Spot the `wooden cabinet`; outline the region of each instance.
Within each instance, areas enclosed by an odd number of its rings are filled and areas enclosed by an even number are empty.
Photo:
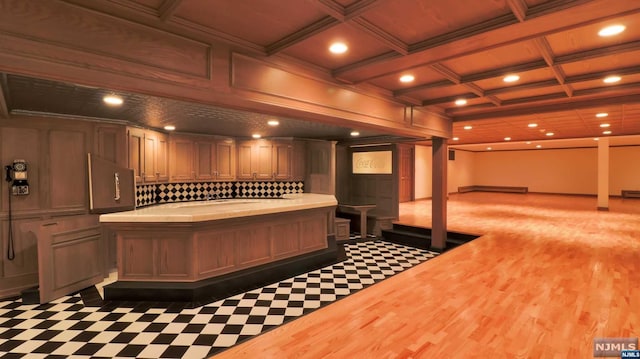
[[[169,168],[168,164],[169,156],[167,135],[153,131],[135,128],[128,128],[128,167],[135,170],[136,182],[154,182],[165,181],[169,179]]]
[[[238,158],[237,156],[238,179],[255,180],[277,180],[281,181],[296,180],[303,180],[305,176],[305,165],[306,149],[304,141],[284,140],[275,140],[273,141],[261,140],[255,141],[243,141],[238,143]]]
[[[255,141],[243,141],[238,143],[237,168],[237,178],[245,180],[270,180],[273,178],[272,165],[273,149],[270,141],[262,140]]]
[[[194,142],[194,171],[196,180],[207,180],[211,181],[224,180],[231,180],[235,179],[235,143],[233,139],[203,138],[196,138]]]
[[[222,139],[216,141],[216,180],[234,180],[236,176],[236,160],[235,141],[232,139]]]
[[[194,162],[194,143],[193,138],[185,136],[171,136],[170,141],[170,181],[187,181],[195,179]]]

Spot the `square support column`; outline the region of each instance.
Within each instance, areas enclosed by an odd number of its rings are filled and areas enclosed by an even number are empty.
[[[447,193],[448,195],[447,180],[448,152],[447,138],[433,137],[432,142],[433,145],[432,150],[432,220],[431,247],[435,250],[443,251],[446,247],[447,229]]]
[[[597,195],[597,209],[603,211],[608,211],[609,207],[609,137],[601,137],[598,142],[598,160],[597,173],[598,179],[597,184],[598,188]]]

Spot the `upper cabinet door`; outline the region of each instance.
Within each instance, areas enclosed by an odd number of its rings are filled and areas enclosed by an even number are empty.
[[[224,180],[226,181],[235,179],[236,169],[236,155],[235,142],[231,139],[217,140],[215,152],[216,156],[216,180]]]
[[[194,144],[195,162],[195,180],[215,180],[215,171],[216,149],[215,142],[211,140],[196,140]]]
[[[171,137],[170,142],[170,164],[171,162],[170,178],[173,182],[175,180],[180,181],[193,180],[195,176],[193,165],[194,158],[193,149],[194,145],[192,139],[185,137],[179,137]]]
[[[294,140],[293,143],[292,157],[291,166],[291,180],[299,181],[303,181],[305,179],[306,171],[306,142],[298,140]]]
[[[253,156],[253,145],[252,141],[242,141],[237,144],[237,179],[249,180],[253,179],[253,172],[252,168]]]
[[[254,158],[255,158],[254,166],[253,170],[254,176],[256,180],[269,180],[273,179],[274,175],[273,168],[273,160],[272,145],[270,141],[260,140],[255,142],[253,147],[255,154]]]
[[[156,180],[159,182],[165,182],[169,180],[169,142],[167,134],[157,133],[156,154]]]
[[[144,182],[155,182],[157,178],[157,152],[156,150],[157,146],[158,138],[155,133],[147,131],[146,130],[144,140],[144,163],[143,168],[144,170],[142,175]]]
[[[274,142],[272,147],[273,149],[273,180],[287,180],[291,179],[292,175],[292,142]]]
[[[133,169],[135,174],[135,179],[137,183],[142,182],[144,174],[144,159],[145,141],[144,143],[145,134],[144,130],[135,128],[128,128],[128,168]]]

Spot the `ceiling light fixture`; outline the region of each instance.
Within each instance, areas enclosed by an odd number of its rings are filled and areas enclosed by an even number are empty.
[[[554,133],[552,132],[548,132],[547,131],[546,136],[550,136],[548,137],[553,136],[554,136]]]
[[[332,53],[337,54],[341,54],[345,53],[348,49],[348,46],[345,44],[341,42],[337,42],[330,45],[329,50]]]
[[[471,130],[473,127],[469,125],[467,125],[462,128],[465,130]]]
[[[453,137],[453,141],[458,141],[459,139],[459,137]]]
[[[413,75],[407,74],[400,77],[400,82],[406,83],[413,82],[415,78]]]
[[[172,131],[175,130],[175,126],[171,125],[168,125],[164,126],[164,129],[168,131]]]
[[[613,132],[609,130],[607,130],[602,132],[604,133],[602,134],[607,135],[609,135]]]
[[[360,135],[361,134],[357,131],[352,131],[350,134],[351,136],[356,137]]]
[[[536,145],[536,148],[540,148],[543,146],[541,145]]]
[[[527,141],[526,143],[527,145],[531,144],[531,141]]]
[[[604,113],[605,112],[601,113],[597,113],[596,116],[598,118],[603,118],[608,116],[608,113]]]
[[[621,33],[627,28],[623,25],[618,24],[616,25],[608,26],[600,30],[598,33],[599,36],[604,37],[613,36]]]
[[[527,127],[531,128],[535,128],[539,125],[535,123],[531,123],[527,125],[529,126]]]
[[[511,137],[505,137],[504,140],[506,141],[510,141],[511,139]]]
[[[467,100],[465,99],[458,99],[455,101],[455,105],[460,106],[466,105],[467,104]]]
[[[599,138],[595,137],[597,138],[593,138],[594,141],[599,141]]]
[[[108,95],[103,97],[103,101],[107,104],[109,105],[118,106],[123,104],[123,99],[120,97],[113,95]]]
[[[510,74],[512,75],[508,75],[503,78],[503,81],[509,83],[518,81],[520,78],[520,76],[515,74]]]
[[[619,76],[609,76],[605,78],[604,78],[603,82],[606,83],[615,83],[620,81],[621,79],[621,77]]]
[[[601,129],[602,128],[606,128],[610,127],[610,124],[608,123],[604,123],[600,124]]]
[[[279,125],[279,121],[277,120],[270,120],[266,123],[270,126],[277,126]]]
[[[492,147],[487,147],[487,150],[492,150]]]
[[[255,139],[260,139],[261,137],[261,135],[256,133],[257,134],[252,134],[252,137]]]

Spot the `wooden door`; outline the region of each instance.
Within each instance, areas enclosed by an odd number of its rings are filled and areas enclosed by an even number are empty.
[[[274,175],[273,170],[273,160],[272,145],[270,141],[261,140],[254,143],[255,158],[255,162],[253,162],[253,171],[255,175],[255,180],[269,180],[273,179]]]
[[[157,133],[156,154],[156,180],[160,182],[165,182],[169,180],[169,145],[168,136],[165,134]]]
[[[249,180],[253,179],[253,175],[252,166],[253,157],[252,142],[239,142],[237,146],[237,179]]]
[[[170,154],[169,154],[171,166],[170,167],[170,179],[173,181],[179,181],[192,180],[195,175],[193,168],[193,142],[190,138],[174,137],[170,141]]]
[[[142,174],[143,180],[146,182],[155,182],[157,179],[157,150],[156,152],[158,138],[154,132],[146,131],[144,137],[144,166],[143,164],[144,171]]]
[[[399,172],[399,202],[406,202],[414,200],[414,146],[410,145],[399,145],[398,148],[400,153]]]

